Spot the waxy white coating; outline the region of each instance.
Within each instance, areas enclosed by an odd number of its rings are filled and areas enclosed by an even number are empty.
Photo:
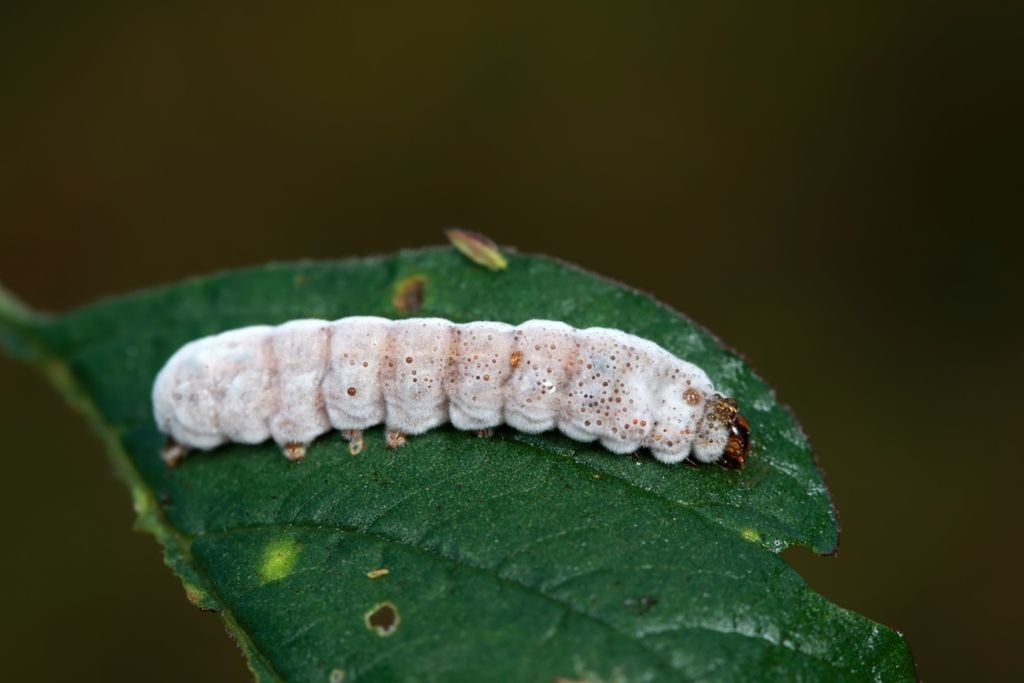
[[[646,446],[661,463],[676,463],[690,456],[700,462],[714,462],[722,458],[729,426],[705,411],[716,392],[705,371],[649,341],[621,331],[603,328],[575,329],[559,321],[531,320],[516,326],[498,322],[453,323],[436,317],[395,320],[373,317],[348,317],[336,321],[298,320],[279,325],[240,328],[189,342],[175,353],[158,374],[151,394],[157,427],[181,446],[206,450],[228,442],[254,444],[273,438],[292,457],[322,433],[336,428],[349,438],[360,438],[358,431],[384,422],[390,433],[418,434],[448,422],[463,430],[485,430],[504,423],[522,432],[537,433],[556,428],[574,440],[597,441],[614,453],[629,453]]]

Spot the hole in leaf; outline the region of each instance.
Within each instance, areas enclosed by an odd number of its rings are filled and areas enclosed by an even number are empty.
[[[364,617],[367,628],[376,632],[379,636],[384,637],[391,635],[396,631],[400,623],[400,617],[396,606],[389,601],[376,604]]]

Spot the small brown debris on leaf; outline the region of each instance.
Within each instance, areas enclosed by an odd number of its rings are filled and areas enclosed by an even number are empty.
[[[418,312],[424,303],[426,277],[422,275],[411,275],[398,282],[395,287],[392,299],[392,305],[396,311],[402,314],[412,315]]]
[[[507,268],[507,261],[500,251],[496,243],[488,237],[473,231],[452,228],[445,231],[446,235],[453,246],[475,263],[483,266],[493,271],[503,270]]]
[[[658,603],[656,596],[650,595],[643,595],[636,598],[629,598],[624,601],[623,605],[626,609],[631,611],[638,615],[643,615]]]

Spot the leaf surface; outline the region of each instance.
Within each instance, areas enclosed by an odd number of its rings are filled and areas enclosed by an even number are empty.
[[[794,543],[824,554],[834,549],[838,532],[829,497],[800,427],[759,377],[709,333],[641,293],[548,258],[509,254],[508,270],[489,273],[448,249],[430,249],[360,260],[279,264],[211,276],[105,301],[57,318],[33,315],[0,291],[0,340],[10,352],[35,364],[96,427],[133,494],[140,527],[155,534],[193,603],[222,613],[258,680],[330,681],[381,680],[772,680],[913,679],[915,670],[906,645],[897,633],[829,603],[811,590],[776,553]],[[611,326],[648,338],[704,368],[720,390],[737,398],[751,425],[752,450],[744,470],[661,465],[648,456],[624,457],[553,433],[527,436],[502,427],[491,440],[445,427],[414,438],[399,451],[385,450],[380,428],[367,431],[363,454],[353,457],[335,432],[317,440],[302,463],[287,462],[274,445],[226,446],[166,470],[159,457],[163,438],[154,427],[149,396],[153,377],[172,352],[191,339],[244,325],[357,315],[396,316],[396,292],[415,282],[417,315],[517,323],[533,318],[560,319],[576,327]]]

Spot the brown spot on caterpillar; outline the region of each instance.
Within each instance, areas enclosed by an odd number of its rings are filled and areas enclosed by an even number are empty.
[[[357,389],[354,387],[349,387],[346,392],[348,396],[355,396],[357,393]]]
[[[693,388],[689,388],[684,392],[683,397],[686,402],[690,405],[695,406],[699,404],[701,399],[701,392]]]
[[[425,295],[425,286],[427,279],[424,275],[412,275],[398,282],[395,286],[391,305],[401,314],[416,314],[422,306]]]
[[[510,359],[510,367],[514,368],[518,367],[521,361],[522,357],[522,353],[520,351],[516,351],[511,354]]]

